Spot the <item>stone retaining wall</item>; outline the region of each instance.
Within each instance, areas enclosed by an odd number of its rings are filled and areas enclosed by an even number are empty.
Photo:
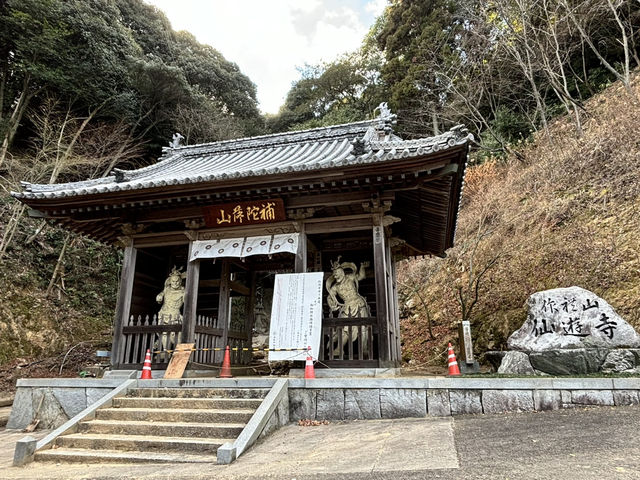
[[[115,379],[87,379],[64,378],[60,379],[19,379],[17,385],[17,390],[12,409],[6,428],[11,429],[24,429],[36,418],[40,420],[38,428],[51,429],[58,427],[110,392],[125,380],[121,378]]]
[[[289,401],[291,422],[302,419],[335,420],[370,419],[435,416],[551,410],[596,405],[607,406],[640,405],[640,378],[587,378],[485,379],[463,378],[408,379],[344,379],[290,380]]]
[[[289,378],[288,397],[289,421],[295,422],[301,419],[332,420],[367,419],[436,416],[547,410],[593,405],[611,406],[640,404],[640,377],[626,378],[476,378],[468,377],[408,378],[320,378],[312,380]],[[56,428],[114,389],[125,380],[121,378],[107,379],[24,379],[17,382],[18,389],[7,428],[23,429],[31,422],[39,406],[40,428]],[[275,378],[239,378],[230,379],[208,379],[154,380],[138,381],[139,386],[209,388],[239,387],[270,388],[275,382]],[[278,409],[278,419],[268,423],[281,423],[286,414]]]

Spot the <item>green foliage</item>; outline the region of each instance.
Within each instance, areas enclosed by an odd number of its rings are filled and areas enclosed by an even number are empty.
[[[255,85],[233,64],[212,47],[198,43],[190,33],[174,32],[165,16],[157,9],[138,0],[8,0],[0,4],[0,143],[5,137],[10,145],[16,137],[20,149],[29,135],[29,119],[23,120],[29,106],[51,95],[73,105],[74,111],[80,116],[99,107],[99,117],[107,121],[118,122],[126,119],[134,135],[146,141],[151,149],[149,153],[157,154],[159,145],[165,145],[177,129],[176,112],[180,109],[199,113],[201,120],[214,118],[220,124],[233,123],[234,129],[213,128],[210,121],[193,121],[195,125],[205,124],[211,127],[197,133],[198,140],[211,141],[234,134],[247,135],[261,133],[263,125],[257,106]]]
[[[301,71],[301,79],[296,82],[288,93],[284,104],[277,115],[267,118],[268,129],[273,132],[285,131],[291,129],[302,129],[319,127],[362,120],[371,115],[374,109],[382,100],[379,82],[379,70],[381,59],[377,52],[362,49],[358,52],[344,56],[333,62],[314,66],[307,65]]]
[[[501,156],[505,153],[503,149],[505,144],[519,144],[531,138],[532,131],[530,122],[524,115],[517,111],[512,110],[505,106],[500,106],[497,110],[494,118],[491,123],[491,128],[481,132],[481,138],[479,143],[484,147],[478,151],[477,159],[482,160],[492,157]]]
[[[27,90],[32,93],[47,90],[79,100],[89,107],[97,105],[107,100],[114,113],[120,114],[126,111],[131,84],[131,80],[127,67],[129,58],[137,54],[139,50],[125,28],[117,21],[118,11],[111,2],[95,0],[90,2],[81,1],[31,0],[8,0],[0,18],[3,34],[3,79],[6,83],[7,92],[2,107],[3,117],[12,106],[12,100]]]
[[[640,9],[630,0],[610,4],[596,0],[558,0],[525,2],[512,0],[500,0],[469,2],[458,0],[392,0],[366,36],[359,51],[330,63],[302,69],[300,79],[294,83],[279,114],[266,120],[271,131],[314,127],[366,118],[380,101],[386,101],[398,116],[400,133],[409,137],[437,134],[457,124],[466,124],[479,140],[480,158],[510,152],[510,144],[526,140],[532,132],[543,129],[548,133],[548,121],[554,116],[571,112],[579,135],[583,102],[617,78],[604,64],[598,54],[622,73],[626,68],[623,31],[629,45],[629,64],[638,63],[640,39]],[[599,54],[588,46],[587,39],[593,43]],[[581,23],[583,32],[576,28],[576,22]]]
[[[437,106],[447,102],[450,80],[439,73],[450,70],[452,65],[457,66],[462,60],[460,46],[460,37],[464,27],[457,17],[460,7],[456,0],[438,0],[427,2],[416,0],[394,2],[388,11],[383,24],[376,35],[378,46],[384,54],[386,60],[381,70],[382,79],[390,94],[389,102],[391,107],[401,113],[401,119],[408,113],[412,113],[416,98],[422,95],[429,95]]]

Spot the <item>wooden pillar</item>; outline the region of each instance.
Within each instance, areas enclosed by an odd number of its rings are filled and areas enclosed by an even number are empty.
[[[299,225],[299,230],[298,249],[296,254],[295,263],[295,273],[307,273],[307,236],[305,231],[305,227],[304,223],[300,222]]]
[[[255,321],[256,289],[257,291],[257,273],[254,271],[250,271],[250,293],[246,303],[246,311],[245,330],[247,337],[247,347],[252,348],[252,333]],[[242,358],[243,358],[245,364],[250,364],[253,355],[250,349],[247,353],[243,352]]]
[[[384,228],[382,222],[382,215],[374,215],[373,238],[375,285],[376,297],[376,311],[379,336],[378,349],[379,364],[382,368],[388,366],[391,359],[388,324],[389,315],[388,308],[388,291],[386,279],[386,242]]]
[[[124,353],[124,337],[122,334],[122,327],[127,324],[130,311],[135,272],[137,254],[137,250],[133,245],[133,241],[129,237],[128,242],[125,248],[116,308],[114,324],[114,333],[111,358],[111,364],[114,366],[124,363],[123,355]]]
[[[401,345],[401,333],[399,315],[398,295],[397,282],[397,275],[396,262],[392,259],[392,270],[391,274],[392,288],[393,295],[392,295],[394,322],[396,326],[396,354],[397,358],[394,359],[398,367],[401,365],[402,358]]]
[[[223,258],[221,261],[221,274],[219,291],[218,326],[222,325],[223,332],[221,340],[221,346],[224,350],[228,343],[229,322],[230,304],[230,264],[228,258]],[[219,361],[222,361],[223,355],[224,352],[219,352]]]
[[[200,269],[200,260],[188,261],[186,275],[185,293],[183,310],[182,331],[182,343],[186,342],[191,343],[195,341],[195,331],[198,293]],[[188,256],[189,260],[192,254],[193,242],[190,242]]]
[[[395,322],[395,314],[393,302],[394,300],[393,292],[392,269],[391,251],[388,239],[385,237],[385,280],[387,288],[387,309],[388,315],[387,319],[389,332],[390,352],[390,360],[395,362],[397,358],[397,347],[396,340],[399,334]]]

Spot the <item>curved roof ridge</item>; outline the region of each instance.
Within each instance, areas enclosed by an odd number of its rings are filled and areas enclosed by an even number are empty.
[[[349,127],[355,130],[359,127],[368,127],[376,123],[377,119],[372,119],[335,125],[299,130],[267,134],[255,136],[209,142],[197,144],[185,145],[173,148],[169,147],[164,147],[167,151],[176,152],[199,148],[222,146],[244,143],[257,143],[264,140],[277,139],[280,137],[299,137],[315,133],[320,134],[325,132],[330,134],[331,132],[339,130],[345,130]],[[282,143],[289,143],[299,140],[296,138],[288,138]],[[344,136],[348,132],[343,132],[339,134]],[[308,140],[315,139],[311,135]],[[270,145],[269,142],[264,145]],[[250,146],[244,147],[249,148]],[[318,136],[323,137],[323,135]]]
[[[393,137],[377,140],[369,137],[359,149],[353,144],[356,138],[362,139],[367,130],[362,130],[361,134],[353,137],[346,134],[298,140],[297,145],[305,148],[291,148],[291,143],[270,144],[254,143],[251,148],[209,150],[203,149],[188,155],[189,147],[173,150],[170,154],[157,163],[140,169],[127,171],[114,169],[115,175],[103,178],[62,184],[44,185],[23,183],[24,192],[10,192],[16,198],[50,198],[151,188],[172,184],[193,184],[206,181],[218,181],[233,178],[245,178],[310,170],[319,170],[340,166],[382,162],[410,157],[417,157],[467,144],[474,138],[465,127],[458,126],[437,136],[411,140],[399,140]],[[366,126],[372,122],[357,122],[359,127]]]

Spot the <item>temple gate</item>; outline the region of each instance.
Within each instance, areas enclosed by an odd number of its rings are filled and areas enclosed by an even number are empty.
[[[453,243],[470,137],[462,126],[428,139],[402,140],[392,130],[395,117],[383,106],[377,119],[344,125],[199,145],[168,147],[156,164],[132,171],[115,169],[111,177],[56,185],[24,184],[24,191],[12,194],[31,207],[31,215],[51,219],[68,229],[103,242],[123,246],[124,256],[115,318],[112,361],[115,368],[140,368],[147,347],[161,352],[178,342],[196,342],[191,368],[203,368],[221,363],[220,347],[233,346],[232,364],[250,364],[252,347],[266,345],[274,276],[278,273],[324,272],[322,338],[319,360],[331,367],[394,367],[402,360],[396,281],[396,260],[415,255],[442,255]],[[155,368],[161,368],[170,356],[161,353],[154,356]]]

